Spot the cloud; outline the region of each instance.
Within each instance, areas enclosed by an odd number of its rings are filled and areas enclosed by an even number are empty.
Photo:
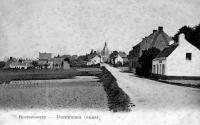
[[[122,50],[127,52],[144,37],[152,32],[152,30],[156,28],[160,25],[164,26],[164,30],[170,35],[175,34],[178,29],[184,25],[190,25],[192,26],[198,24],[200,20],[200,7],[199,9],[200,2],[197,0],[190,1],[184,0],[138,0],[100,0],[102,1],[94,0],[38,0],[4,0],[0,2],[0,58],[7,56],[14,56],[31,57],[38,56],[38,52],[41,51],[66,54],[84,54],[92,49],[103,48],[104,42],[107,41],[108,45],[111,49],[115,49]]]

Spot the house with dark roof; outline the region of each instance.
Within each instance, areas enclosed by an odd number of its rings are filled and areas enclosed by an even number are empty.
[[[102,61],[101,56],[99,54],[98,55],[96,51],[93,52],[88,55],[88,60],[89,60],[86,65],[93,65],[100,64]]]
[[[142,41],[133,47],[131,51],[130,51],[128,56],[129,62],[129,67],[132,71],[133,68],[139,67],[139,65],[138,60],[140,56],[141,58],[142,53],[144,50],[148,50],[150,48],[154,47],[162,51],[163,49],[169,45],[169,41],[173,40],[172,39],[171,37],[167,35],[168,34],[164,32],[163,27],[159,26],[161,27],[158,27],[158,30],[153,30],[153,32],[148,36],[142,39]]]
[[[179,78],[183,79],[181,78],[187,79],[185,78],[191,79],[193,78],[198,79],[196,78],[200,79],[200,49],[199,49],[195,46],[189,43],[185,38],[184,34],[180,34],[179,37],[179,42],[168,46],[169,47],[164,48],[157,56],[157,57],[153,59],[152,64],[152,74],[154,74],[156,76],[160,76],[160,78],[175,78],[175,79]]]
[[[118,63],[121,63],[121,65],[125,65],[123,64],[128,63],[128,61],[127,54],[125,52],[119,51],[120,52],[116,51],[113,51],[110,55],[109,59],[110,57],[110,63],[114,65]]]

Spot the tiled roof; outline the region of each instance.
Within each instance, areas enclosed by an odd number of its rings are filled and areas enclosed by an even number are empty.
[[[100,55],[96,53],[92,53],[94,54],[90,54],[88,57],[89,61],[90,60],[96,56],[100,57]]]
[[[156,58],[165,57],[167,57],[176,49],[178,45],[172,45],[168,47],[167,47],[156,56]]]
[[[170,40],[171,42],[172,38],[167,35],[164,31],[159,32],[158,30],[157,32],[153,33],[153,37],[149,38],[152,39],[152,44],[151,45],[152,47],[155,46],[156,43],[158,39],[157,39],[159,35],[162,35],[163,37],[163,39],[167,46]],[[150,36],[149,35],[149,37],[150,37]]]

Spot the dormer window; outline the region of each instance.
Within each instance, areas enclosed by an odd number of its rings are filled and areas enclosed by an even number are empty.
[[[192,60],[192,53],[186,53],[186,60]]]

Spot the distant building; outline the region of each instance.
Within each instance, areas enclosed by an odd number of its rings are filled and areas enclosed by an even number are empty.
[[[27,69],[29,67],[28,63],[23,63],[17,62],[13,62],[10,64],[10,68],[15,69]]]
[[[38,64],[40,69],[44,69],[44,68],[48,69],[52,68],[50,64],[51,64],[52,63],[51,59],[52,54],[50,53],[40,53],[39,51],[39,57]],[[50,63],[50,62],[51,62],[51,63]]]
[[[93,52],[93,50],[88,56],[88,60],[89,60],[86,65],[93,65],[100,64],[102,60],[101,61],[101,56],[99,54],[98,55],[96,51]]]
[[[51,59],[52,54],[50,53],[40,53],[39,51],[39,60],[43,60],[47,61]]]
[[[65,69],[70,69],[70,57],[72,56],[68,55],[64,55],[62,56],[58,56],[53,58],[53,69],[62,69],[67,70]]]
[[[110,54],[109,50],[107,46],[107,45],[106,41],[103,49],[101,52],[102,63],[103,62],[108,62],[109,60],[109,54]]]
[[[17,62],[17,59],[13,57],[10,57],[6,62],[4,68],[5,69],[7,69],[11,67],[9,66],[13,63]]]
[[[111,53],[110,59],[110,63],[114,65],[114,64],[121,63],[123,66],[125,63],[129,63],[128,62],[127,54],[124,52],[118,51],[120,52],[115,51],[115,55],[114,52],[112,55]]]
[[[53,60],[53,69],[60,69],[64,66],[63,65],[64,58],[60,57],[54,57]]]
[[[63,69],[65,70],[70,69],[70,62],[68,58],[65,58],[63,62]]]
[[[129,67],[131,70],[135,68],[140,66],[138,62],[139,57],[141,57],[142,53],[144,50],[148,50],[149,48],[154,47],[162,51],[165,47],[169,45],[169,41],[170,41],[173,39],[167,35],[163,30],[163,27],[158,27],[158,30],[153,30],[153,32],[148,36],[142,39],[142,41],[135,46],[133,48],[129,53],[128,57],[129,61]]]
[[[157,56],[152,62],[152,72],[153,74],[161,76],[163,78],[189,78],[194,77],[200,79],[200,49],[191,44],[186,40],[184,35],[182,34],[179,35],[179,40],[178,44],[173,44],[167,47],[157,55]]]
[[[32,67],[31,62],[33,61],[24,59],[17,59],[19,60],[15,59],[17,58],[11,57],[10,58],[6,63],[4,68],[6,69],[10,68],[11,69],[26,69],[30,67]]]

